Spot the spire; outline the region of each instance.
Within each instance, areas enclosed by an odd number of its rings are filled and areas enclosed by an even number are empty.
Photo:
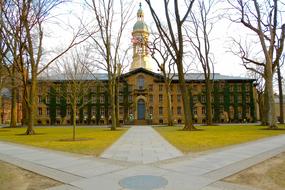
[[[139,6],[139,8],[137,14],[137,20],[139,21],[143,21],[144,19],[144,13],[142,9],[142,5],[140,1]]]

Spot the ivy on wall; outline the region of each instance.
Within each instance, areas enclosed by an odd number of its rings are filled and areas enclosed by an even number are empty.
[[[61,118],[65,118],[66,116],[67,105],[66,98],[67,94],[66,87],[65,85],[61,84],[61,91],[62,95],[60,97],[60,112]]]
[[[238,87],[236,82],[234,85],[234,89],[233,93],[234,97],[234,121],[237,122],[238,122],[238,118],[239,120],[238,116],[239,112],[238,114]]]
[[[244,82],[242,82],[242,119],[245,119],[246,117],[246,108],[247,110],[246,101],[246,83]]]
[[[54,125],[56,122],[56,94],[57,96],[56,90],[53,85],[52,87],[51,85],[50,90],[50,98],[49,96],[50,100],[49,103],[50,119],[51,125]]]
[[[254,96],[253,92],[254,93],[253,91],[254,85],[255,84],[251,83],[250,90],[250,110],[253,123],[254,122],[256,122],[256,116],[255,107]]]
[[[230,103],[230,86],[228,82],[225,83],[224,96],[224,110],[228,113],[229,113]]]
[[[213,96],[214,98],[213,104],[215,105],[213,106],[214,112],[214,116],[213,118],[215,122],[219,122],[220,108],[220,104],[219,100],[220,96],[219,89],[219,84],[218,82],[214,82]]]

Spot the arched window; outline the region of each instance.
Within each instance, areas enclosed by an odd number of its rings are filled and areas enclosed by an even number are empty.
[[[138,89],[143,89],[144,87],[144,78],[141,74],[139,77],[138,75],[137,81],[137,85]]]

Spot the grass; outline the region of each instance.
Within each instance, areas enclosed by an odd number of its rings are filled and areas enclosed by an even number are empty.
[[[270,190],[284,190],[285,188],[285,153],[282,153],[278,155],[261,163],[260,163],[240,172],[224,179],[224,181],[232,183],[240,184],[255,187],[259,189]]]
[[[285,125],[279,126],[281,130],[264,130],[267,128],[263,126],[199,126],[197,131],[182,131],[180,127],[155,127],[156,130],[166,139],[172,144],[179,149],[184,153],[206,151],[212,149],[219,148],[227,146],[246,142],[277,135],[281,134],[285,134]]]
[[[22,169],[10,164],[0,161],[0,190],[8,190],[6,189],[13,190],[20,190],[18,189],[27,190],[44,189],[49,188],[60,185],[62,184],[49,178],[41,176],[29,171]]]
[[[37,134],[28,136],[27,135],[23,135],[26,130],[25,128],[0,128],[0,140],[5,141],[22,144],[51,149],[56,150],[69,152],[89,155],[93,155],[97,156],[101,153],[122,135],[127,129],[121,128],[115,131],[112,131],[108,128],[93,128],[77,127],[76,132],[76,138],[81,140],[76,141],[64,140],[72,138],[72,127],[45,127],[43,128],[34,128]]]

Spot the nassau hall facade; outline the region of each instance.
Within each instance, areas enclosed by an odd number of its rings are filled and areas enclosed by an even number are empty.
[[[144,15],[143,11],[140,7],[137,13],[137,20],[134,25],[132,34],[133,52],[133,61],[128,72],[119,76],[119,93],[118,97],[119,107],[118,109],[120,122],[124,124],[165,124],[168,120],[167,102],[166,93],[163,75],[159,73],[154,72],[149,60],[147,46],[141,42],[148,42],[149,33],[148,27],[144,21]],[[220,123],[233,122],[252,122],[256,121],[257,109],[255,101],[256,97],[254,79],[228,76],[214,73],[211,78],[213,78],[212,105],[213,120]],[[39,79],[37,112],[35,124],[42,125],[69,125],[72,121],[72,111],[69,99],[61,96],[62,91],[62,87],[66,80],[63,76],[57,75]],[[108,81],[108,75],[101,73],[85,76],[84,81],[92,84],[87,95],[78,104],[85,102],[87,103],[78,110],[76,118],[78,124],[103,125],[111,123],[109,98],[106,86]],[[193,115],[193,123],[206,123],[206,93],[204,75],[203,73],[186,73],[185,78],[190,95],[190,105]],[[178,83],[178,76],[174,76],[170,87],[171,93],[172,109],[174,124],[182,124],[184,121],[182,97]],[[47,82],[53,85],[46,85]]]

